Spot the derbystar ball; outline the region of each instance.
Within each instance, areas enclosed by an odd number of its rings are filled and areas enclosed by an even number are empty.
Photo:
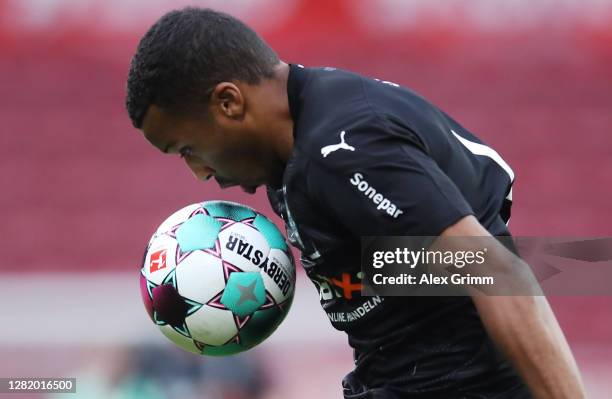
[[[141,269],[140,286],[145,307],[150,317],[166,337],[185,350],[199,354],[218,356],[230,355],[250,349],[264,340],[277,328],[287,314],[293,298],[295,285],[295,264],[284,236],[267,217],[244,205],[223,201],[211,201],[190,205],[174,213],[162,223],[149,241]]]

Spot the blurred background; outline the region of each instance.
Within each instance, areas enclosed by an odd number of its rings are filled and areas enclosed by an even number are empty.
[[[130,58],[146,29],[165,12],[184,5],[206,6],[229,12],[250,24],[275,48],[283,60],[310,66],[337,66],[411,87],[434,102],[494,147],[517,172],[511,229],[516,236],[612,236],[612,0],[191,0],[0,0],[0,211],[3,219],[0,225],[0,376],[77,377],[78,394],[66,398],[200,398],[211,399],[341,398],[340,380],[353,366],[345,337],[331,328],[318,303],[317,292],[300,272],[293,310],[274,336],[253,351],[234,358],[212,360],[183,353],[169,343],[149,320],[142,306],[138,286],[139,263],[145,243],[159,223],[176,209],[193,202],[220,198],[246,203],[269,215],[273,215],[261,189],[253,196],[196,182],[178,157],[162,156],[132,128],[123,106],[125,82]],[[579,361],[591,398],[609,398],[612,391],[612,298],[583,296],[549,298]],[[20,398],[41,398],[46,396],[22,394]]]

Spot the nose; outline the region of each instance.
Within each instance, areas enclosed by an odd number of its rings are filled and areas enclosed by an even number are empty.
[[[215,170],[207,165],[199,158],[192,155],[188,155],[184,157],[187,166],[189,167],[196,179],[201,180],[207,180],[211,178],[214,174]]]

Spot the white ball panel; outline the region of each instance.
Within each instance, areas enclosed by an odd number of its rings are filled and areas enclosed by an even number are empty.
[[[186,221],[189,217],[195,210],[201,206],[198,202],[187,206],[177,211],[171,215],[163,222],[161,224],[156,231],[156,234],[160,234],[168,231],[172,229],[173,227]]]
[[[206,303],[225,288],[225,283],[221,259],[202,251],[194,251],[188,255],[185,259],[180,262],[176,270],[176,274],[178,290],[181,296],[200,303]]]
[[[145,277],[150,281],[158,285],[162,282],[167,275],[176,267],[176,248],[177,244],[176,240],[171,237],[164,235],[157,237],[152,243],[145,257],[144,262],[143,269]],[[160,251],[165,251],[165,254],[160,253]]]
[[[242,223],[237,223],[224,230],[219,234],[219,238],[221,245],[222,259],[238,267],[246,272],[257,271],[261,270],[254,262],[256,251],[261,251],[260,264],[265,259],[270,249],[265,237],[254,228]]]
[[[237,329],[231,311],[216,308],[205,305],[195,313],[186,318],[186,323],[193,338],[206,344],[217,346],[222,345],[231,339],[237,333]]]
[[[174,343],[185,350],[197,354],[201,354],[201,352],[195,345],[192,339],[188,338],[176,331],[169,325],[159,326],[159,327],[163,334]]]

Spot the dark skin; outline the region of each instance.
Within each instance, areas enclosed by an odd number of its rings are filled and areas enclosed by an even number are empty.
[[[164,153],[180,154],[197,179],[206,180],[214,176],[221,188],[240,186],[248,193],[254,193],[258,186],[266,184],[280,185],[284,167],[291,154],[293,145],[293,123],[290,113],[287,94],[289,67],[286,63],[278,63],[273,79],[266,79],[253,86],[239,81],[219,83],[214,89],[207,104],[198,106],[188,112],[178,112],[155,105],[150,106],[145,115],[142,126],[142,130],[147,140]]]
[[[197,179],[204,180],[214,177],[222,188],[239,185],[248,193],[255,193],[257,187],[264,184],[281,185],[284,168],[293,151],[293,123],[290,112],[287,93],[289,66],[281,61],[276,68],[274,78],[262,80],[257,86],[238,81],[218,83],[207,104],[188,112],[177,112],[154,105],[147,110],[143,123],[142,130],[147,140],[164,153],[180,154]],[[495,343],[503,350],[527,383],[536,399],[580,399],[586,397],[577,366],[567,342],[545,297],[539,296],[492,297],[473,293],[472,298],[484,325]],[[518,279],[524,278],[516,270],[528,269],[521,260],[500,244],[489,247],[488,256],[494,260],[496,274],[519,286],[529,286]],[[467,216],[445,230],[440,236],[491,236],[474,216]]]

